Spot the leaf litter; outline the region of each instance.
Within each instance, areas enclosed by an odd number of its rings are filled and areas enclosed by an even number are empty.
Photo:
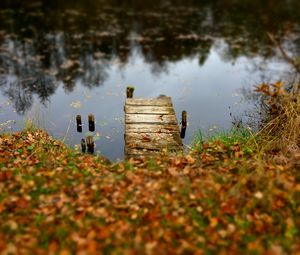
[[[247,253],[272,254],[296,254],[300,249],[299,231],[300,221],[300,197],[299,172],[291,162],[280,166],[272,161],[260,160],[254,155],[241,153],[240,145],[226,146],[218,141],[205,144],[201,152],[195,151],[187,155],[172,156],[164,152],[156,157],[132,159],[122,162],[110,163],[102,157],[82,154],[70,149],[41,130],[0,135],[0,253],[41,254],[97,254],[101,253],[120,254],[243,254]]]

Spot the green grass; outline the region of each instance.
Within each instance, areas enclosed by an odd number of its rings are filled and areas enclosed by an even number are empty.
[[[195,135],[194,140],[192,144],[192,150],[200,152],[204,149],[204,144],[209,144],[218,142],[229,148],[238,144],[240,145],[245,153],[253,153],[256,149],[256,144],[255,137],[251,130],[245,127],[239,128],[232,128],[229,130],[216,130],[213,134],[209,135],[200,129]]]

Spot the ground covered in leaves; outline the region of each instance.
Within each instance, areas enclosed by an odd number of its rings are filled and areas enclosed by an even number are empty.
[[[199,254],[300,254],[300,168],[298,164],[300,155],[294,154],[287,160],[268,160],[261,156],[243,152],[238,144],[229,147],[217,141],[204,145],[202,150],[188,155],[174,156],[162,155],[156,158],[132,160],[125,162],[110,164],[98,157],[80,154],[69,149],[42,131],[37,130],[32,132],[26,131],[10,135],[4,134],[0,136],[0,254],[7,254]]]

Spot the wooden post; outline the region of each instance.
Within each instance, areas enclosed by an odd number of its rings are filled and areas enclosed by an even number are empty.
[[[185,134],[187,126],[187,113],[186,111],[182,111],[182,115],[181,128],[180,136],[183,140],[185,138]]]
[[[94,145],[93,136],[88,136],[87,138],[86,136],[87,151],[88,153],[93,154],[94,152]]]
[[[84,139],[81,139],[81,147],[82,153],[85,153],[86,151],[86,143]]]
[[[88,114],[88,121],[89,127],[89,131],[94,132],[95,130],[95,120],[94,115],[90,114],[89,116]]]
[[[187,113],[184,109],[184,111],[182,111],[182,127],[185,128],[187,127]]]
[[[127,87],[126,92],[127,99],[128,98],[133,98],[134,87]]]
[[[81,133],[82,131],[82,124],[81,115],[77,115],[76,118],[77,132]]]

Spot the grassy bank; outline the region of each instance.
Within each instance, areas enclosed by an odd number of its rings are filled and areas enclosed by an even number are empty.
[[[107,163],[103,158],[80,154],[70,149],[40,130],[0,135],[0,253],[41,254],[220,254],[300,254],[300,196],[299,143],[295,131],[288,131],[290,125],[297,123],[298,113],[298,100],[284,102],[289,95],[282,94],[280,109],[284,109],[276,122],[271,116],[259,133],[241,140],[234,136],[225,136],[200,143],[187,155],[172,156],[165,154],[149,159],[139,159],[116,163]],[[275,98],[279,102],[278,97],[266,95],[266,101]]]

